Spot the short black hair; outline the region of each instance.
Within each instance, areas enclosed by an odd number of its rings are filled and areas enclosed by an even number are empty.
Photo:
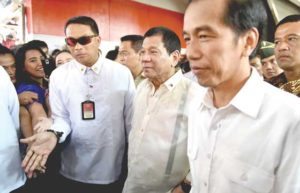
[[[284,18],[276,25],[275,30],[276,31],[279,26],[285,24],[285,23],[296,22],[300,22],[300,14],[293,14],[295,15],[291,15],[287,16]]]
[[[150,28],[144,35],[144,38],[158,35],[162,36],[162,40],[164,45],[169,55],[170,54],[176,50],[178,50],[180,53],[181,47],[181,46],[179,38],[176,33],[169,29],[165,27],[161,26],[157,27]]]
[[[66,23],[64,29],[65,34],[66,32],[66,28],[71,24],[80,24],[90,26],[90,27],[92,31],[95,35],[99,35],[99,31],[96,21],[90,17],[86,16],[75,16],[77,17],[73,17],[69,19]]]
[[[121,38],[121,42],[128,41],[132,42],[131,43],[132,48],[134,49],[137,54],[142,48],[143,38],[143,36],[139,35],[127,35],[122,37]]]
[[[13,52],[13,51],[6,47],[1,44],[0,45],[0,55],[11,54],[15,59],[15,56]]]
[[[36,82],[30,78],[30,75],[26,72],[24,71],[25,65],[26,55],[27,51],[32,50],[36,50],[40,52],[42,56],[46,59],[47,58],[45,53],[41,50],[41,48],[37,46],[32,44],[26,43],[27,44],[23,44],[22,47],[19,48],[16,54],[16,74],[17,84],[24,83],[22,82],[28,83],[32,83],[37,84],[37,82]]]
[[[258,30],[259,34],[259,40],[261,40],[263,33],[264,26],[267,22],[267,12],[265,8],[263,0],[228,0],[227,7],[223,19],[224,17],[224,23],[229,26],[230,26],[233,31],[239,36],[246,32],[252,28],[254,27]]]
[[[46,42],[41,40],[32,40],[26,43],[29,44],[33,44],[31,45],[36,46],[40,48],[48,48],[48,46]]]
[[[105,57],[109,59],[114,61],[114,59],[115,61],[118,55],[118,51],[119,47],[117,45],[114,50],[112,50],[108,51]]]
[[[55,58],[57,54],[61,52],[61,50],[59,49],[54,49],[51,54],[51,57],[54,58]]]

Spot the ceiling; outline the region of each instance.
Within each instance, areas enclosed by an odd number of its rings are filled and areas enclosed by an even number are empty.
[[[300,6],[300,0],[267,0],[268,3],[271,10],[273,14],[274,20],[275,18],[276,23],[283,18],[288,15],[293,14],[299,14]],[[184,13],[185,9],[187,5],[190,0],[131,0],[141,3],[161,8],[181,13]]]
[[[190,0],[150,0],[132,0],[134,1],[145,4],[161,8],[177,12],[182,13],[184,13],[186,7],[189,1]]]

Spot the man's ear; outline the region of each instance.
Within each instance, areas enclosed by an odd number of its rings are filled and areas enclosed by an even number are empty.
[[[96,41],[97,39],[97,41],[100,47],[101,39],[101,38],[98,34]]]
[[[256,47],[258,43],[259,39],[259,33],[257,29],[256,28],[252,28],[246,32],[245,33],[243,36],[244,42],[244,48],[242,54],[242,56],[247,57],[247,59]]]
[[[170,56],[172,57],[172,66],[175,67],[178,63],[180,59],[180,52],[177,50],[176,50],[172,52]]]

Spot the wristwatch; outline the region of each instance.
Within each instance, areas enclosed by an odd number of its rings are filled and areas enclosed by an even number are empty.
[[[55,135],[57,139],[57,144],[59,142],[60,138],[63,134],[63,132],[59,132],[51,129],[47,129],[46,132],[50,132],[54,134]]]
[[[182,181],[180,185],[182,190],[183,190],[184,193],[189,193],[191,189],[191,185],[183,181]]]

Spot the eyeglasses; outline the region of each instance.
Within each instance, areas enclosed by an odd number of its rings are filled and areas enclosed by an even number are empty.
[[[99,35],[92,35],[88,36],[83,36],[77,39],[71,37],[65,38],[65,40],[66,44],[72,47],[76,46],[77,42],[78,43],[82,45],[86,45],[90,43],[91,43],[93,37],[97,37]]]

